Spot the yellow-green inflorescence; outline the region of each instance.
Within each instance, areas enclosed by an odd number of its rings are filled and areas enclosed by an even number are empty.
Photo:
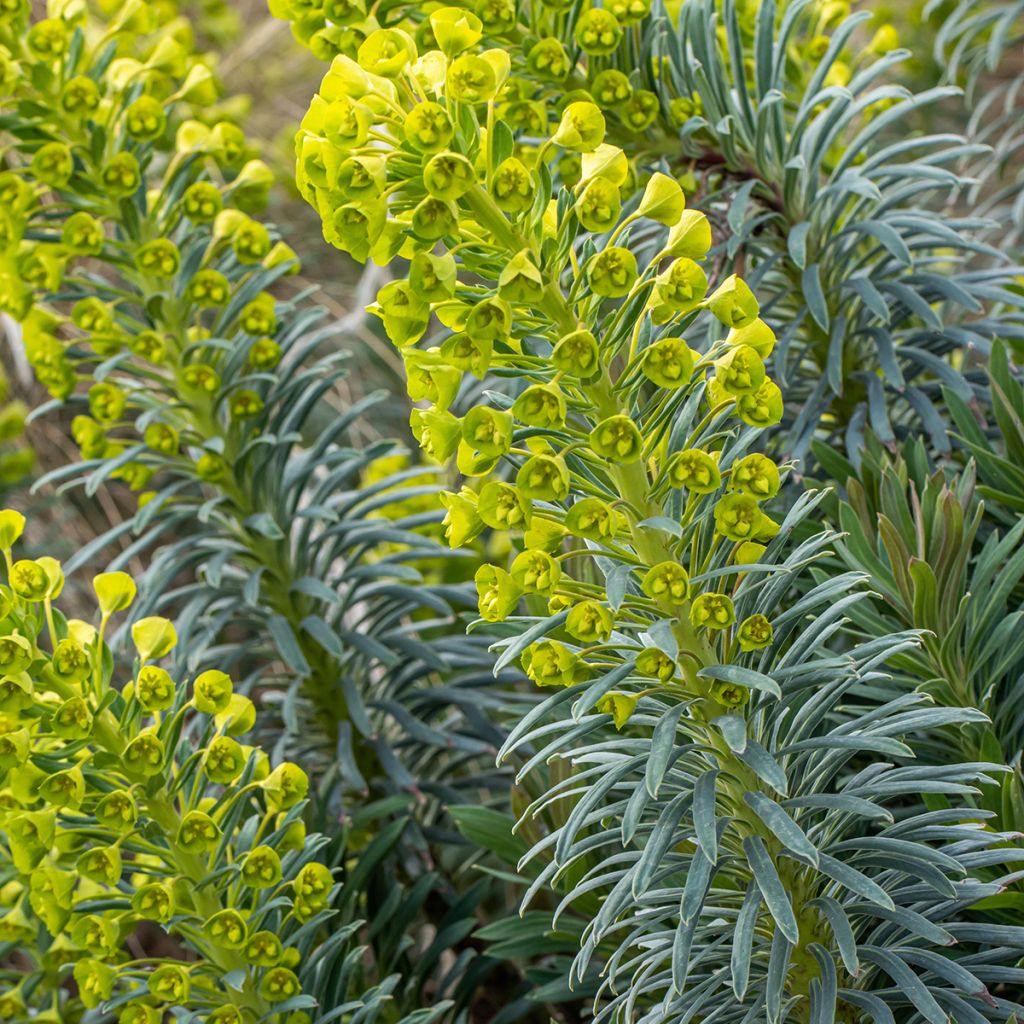
[[[0,1020],[54,1022],[79,1019],[84,1008],[109,1009],[120,1024],[157,1024],[170,1012],[213,1024],[301,1024],[309,1019],[303,1011],[296,932],[330,909],[332,871],[312,858],[318,841],[306,839],[301,814],[309,782],[296,764],[271,765],[265,753],[245,741],[254,720],[253,705],[220,670],[210,669],[190,682],[175,680],[157,663],[175,647],[175,629],[166,618],[142,618],[130,629],[136,653],[133,677],[120,686],[105,638],[111,619],[129,608],[135,595],[135,582],[124,572],[103,573],[93,580],[98,610],[96,623],[65,619],[55,605],[64,581],[59,562],[51,558],[20,559],[11,553],[25,523],[18,511],[0,511],[0,542],[6,570],[0,601],[0,940],[14,953],[0,971]],[[146,952],[155,926],[171,935],[176,953],[168,955],[166,937],[152,955]]]
[[[250,214],[265,202],[272,178],[269,170],[252,152],[236,123],[209,117],[219,93],[210,67],[191,50],[187,32],[159,5],[125,2],[104,21],[86,3],[50,2],[43,18],[25,1],[0,4],[0,103],[19,112],[5,130],[5,165],[0,177],[0,309],[21,323],[25,350],[37,377],[55,398],[85,405],[71,429],[85,459],[107,459],[112,474],[145,493],[155,469],[173,459],[205,481],[224,478],[250,432],[246,423],[261,410],[266,377],[281,357],[274,297],[263,289],[283,273],[299,269],[293,253]]]
[[[772,644],[772,625],[762,614],[737,621],[732,592],[779,528],[763,507],[780,489],[779,466],[754,450],[758,432],[782,419],[782,396],[763,365],[776,340],[747,284],[736,275],[709,282],[712,233],[706,216],[687,208],[680,183],[669,175],[633,165],[624,151],[608,141],[609,114],[586,89],[537,107],[527,122],[514,115],[507,98],[519,74],[543,79],[534,51],[492,45],[482,14],[439,7],[415,31],[376,28],[351,55],[336,56],[297,134],[298,183],[322,217],[326,238],[358,259],[407,260],[407,274],[381,288],[373,308],[406,362],[414,432],[428,457],[455,467],[463,486],[445,496],[447,537],[452,547],[464,547],[485,530],[508,532],[515,548],[508,564],[482,564],[476,576],[481,618],[499,623],[523,608],[551,619],[522,658],[528,674],[540,685],[577,683],[626,659],[658,685],[676,685],[713,708],[743,703],[743,692],[698,675],[699,671]],[[629,702],[610,694],[605,705],[620,723],[628,716]],[[589,42],[582,46],[585,72],[600,68],[600,55]]]

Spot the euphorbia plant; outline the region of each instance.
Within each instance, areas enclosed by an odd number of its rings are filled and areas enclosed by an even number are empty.
[[[448,540],[459,548],[487,529],[511,538],[509,561],[481,566],[476,578],[482,627],[500,633],[498,668],[517,659],[541,686],[566,687],[518,722],[505,749],[523,757],[522,776],[559,757],[572,762],[523,813],[540,871],[531,891],[559,883],[571,886],[562,907],[600,896],[573,971],[579,981],[602,959],[601,1019],[684,1020],[713,1013],[729,1020],[882,1020],[907,1005],[937,1023],[946,1004],[995,1019],[1017,1005],[991,998],[984,980],[1009,979],[1003,965],[1024,940],[1016,928],[988,938],[957,917],[959,907],[999,891],[999,880],[963,880],[976,863],[998,870],[1014,852],[955,845],[977,830],[978,813],[953,809],[922,815],[912,801],[923,787],[952,801],[999,766],[896,767],[887,760],[855,768],[858,750],[898,761],[912,754],[896,737],[909,729],[978,720],[971,710],[928,709],[919,695],[876,708],[849,695],[887,659],[917,641],[909,634],[874,638],[836,659],[827,648],[847,605],[866,596],[856,575],[837,576],[791,605],[789,581],[832,542],[826,531],[797,546],[788,535],[821,498],[803,497],[779,525],[767,510],[786,470],[756,450],[760,433],[782,419],[782,395],[763,367],[775,339],[741,278],[708,281],[711,230],[704,215],[687,209],[679,183],[656,168],[633,167],[623,150],[607,142],[605,114],[586,97],[565,96],[550,124],[546,106],[528,126],[498,112],[498,97],[524,54],[487,46],[482,22],[467,12],[446,7],[427,14],[414,37],[398,28],[372,30],[352,56],[337,55],[298,133],[298,183],[324,220],[326,237],[361,259],[408,259],[408,273],[383,287],[373,308],[406,362],[414,430],[424,451],[463,479],[446,497]],[[980,943],[978,975],[936,951],[956,940]],[[896,798],[909,802],[908,820],[893,824]],[[561,176],[578,159],[580,175]]]
[[[99,614],[96,624],[63,618],[56,606],[64,580],[59,563],[50,558],[18,559],[11,552],[25,522],[17,511],[0,512],[0,542],[8,581],[1,591],[0,773],[3,799],[0,868],[4,880],[0,938],[20,952],[16,967],[5,969],[0,1019],[24,1020],[30,1006],[36,1020],[65,1020],[85,1007],[115,1010],[122,1024],[152,1024],[169,1011],[188,1011],[213,1024],[240,1024],[253,1021],[300,1024],[315,1001],[303,995],[297,972],[305,942],[331,914],[332,872],[316,858],[323,841],[305,835],[301,814],[308,786],[306,774],[293,763],[270,764],[265,752],[244,742],[254,720],[253,705],[220,670],[206,670],[189,683],[174,680],[159,663],[176,644],[175,628],[164,618],[139,619],[131,629],[137,655],[132,678],[120,685],[105,637],[111,618],[129,609],[136,587],[127,573],[104,573],[93,580]],[[147,955],[134,934],[147,923],[172,933],[188,956]],[[64,982],[74,977],[77,995]]]
[[[397,29],[370,34],[357,62],[338,56],[299,132],[299,183],[324,216],[328,234],[360,255],[408,256],[409,276],[384,286],[374,307],[407,363],[413,431],[430,457],[453,462],[468,484],[446,497],[448,539],[457,548],[487,528],[514,531],[521,550],[509,567],[484,564],[476,574],[481,613],[489,621],[505,620],[525,594],[548,605],[551,630],[562,629],[586,650],[572,656],[560,641],[540,640],[527,652],[527,671],[540,682],[575,681],[592,662],[622,656],[622,644],[606,645],[613,627],[626,628],[651,677],[690,687],[717,707],[743,699],[738,689],[697,673],[771,642],[771,625],[760,616],[738,620],[728,592],[741,564],[752,563],[778,527],[761,506],[780,489],[780,468],[752,448],[758,432],[782,418],[782,396],[763,368],[774,341],[745,282],[733,275],[711,290],[703,264],[712,241],[707,218],[687,208],[679,183],[659,172],[635,190],[624,151],[604,142],[606,118],[592,102],[572,101],[532,159],[517,146],[510,126],[494,117],[495,98],[510,70],[505,52],[475,46],[481,34],[470,15],[443,8],[429,18],[443,48],[417,54],[413,40]],[[583,177],[574,188],[552,185],[552,169],[566,153],[580,157]],[[631,227],[639,222],[662,228],[660,242],[639,256],[629,245]],[[499,379],[502,386],[469,400],[473,378]],[[662,646],[640,639],[654,620],[665,623]],[[420,346],[434,314],[450,330]],[[593,583],[604,574],[613,597],[606,601]],[[711,344],[695,350],[712,322]]]

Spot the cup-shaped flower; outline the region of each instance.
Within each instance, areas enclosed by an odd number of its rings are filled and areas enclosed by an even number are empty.
[[[517,398],[512,408],[512,414],[520,422],[528,426],[556,429],[564,425],[566,416],[566,403],[563,393],[556,385],[532,385],[522,392]]]
[[[494,172],[490,192],[497,206],[506,213],[517,214],[529,209],[533,203],[536,192],[536,185],[532,173],[518,157],[508,157],[499,164]]]
[[[732,466],[729,479],[730,486],[759,501],[763,501],[774,497],[780,489],[780,476],[777,464],[766,456],[759,453],[752,453],[739,460]]]
[[[59,142],[49,142],[39,147],[33,155],[30,166],[33,176],[43,183],[53,188],[63,188],[68,184],[74,169],[73,157],[70,149],[66,144]]]
[[[553,37],[547,37],[541,39],[531,47],[527,54],[527,67],[535,75],[541,78],[559,82],[563,81],[573,67],[573,63],[560,40]]]
[[[587,666],[580,657],[558,641],[545,640],[530,645],[522,655],[521,662],[528,677],[538,686],[571,686],[586,679],[588,672]]]
[[[245,857],[242,863],[241,876],[244,884],[253,889],[263,889],[270,888],[278,884],[282,877],[282,869],[280,857],[273,847],[266,845],[261,845],[250,851]]]
[[[446,91],[448,96],[455,101],[472,105],[483,103],[493,99],[497,92],[499,83],[494,66],[482,57],[474,54],[463,54],[455,59],[448,68],[446,80]]]
[[[757,540],[772,536],[777,532],[778,526],[759,507],[756,500],[748,495],[738,492],[731,492],[718,500],[714,510],[716,531],[731,540],[738,542],[749,540]]]
[[[422,153],[434,154],[446,149],[454,136],[454,130],[448,115],[443,107],[433,101],[424,101],[411,109],[406,116],[403,129],[406,140],[414,147]]]
[[[714,680],[711,687],[711,697],[717,703],[730,708],[740,707],[748,702],[750,694],[748,689],[738,684],[720,680]]]
[[[161,1011],[155,1007],[139,1001],[133,1001],[121,1009],[118,1019],[118,1024],[161,1024]],[[233,1022],[226,1022],[226,1024],[233,1024]]]
[[[61,236],[62,244],[77,255],[98,255],[102,250],[106,235],[101,222],[89,214],[83,211],[79,211],[68,217],[63,226]]]
[[[492,457],[504,455],[511,449],[512,442],[513,420],[512,414],[485,406],[476,406],[468,411],[461,424],[462,437],[468,446],[475,452]]]
[[[443,522],[446,539],[452,549],[464,547],[483,531],[485,523],[478,513],[476,494],[464,487],[460,493],[442,492],[439,498],[446,511]]]
[[[755,296],[747,284],[734,273],[721,283],[707,300],[708,307],[718,320],[727,326],[733,328],[743,327],[753,322],[758,317],[759,305]]]
[[[551,363],[558,370],[566,374],[586,380],[593,376],[599,365],[599,355],[596,337],[588,330],[577,330],[560,338],[554,347],[551,357]]]
[[[96,1009],[105,1001],[111,998],[117,977],[117,971],[108,964],[96,959],[84,958],[75,963],[73,975],[78,988],[80,998],[85,1008]]]
[[[732,348],[722,357],[715,362],[716,378],[719,385],[729,394],[735,396],[752,394],[765,382],[766,376],[763,362],[755,350],[749,346],[741,345]]]
[[[652,219],[668,227],[674,226],[679,220],[685,208],[685,196],[677,180],[659,172],[655,172],[648,181],[637,211],[639,215]]]
[[[165,882],[150,882],[139,887],[132,895],[132,908],[141,918],[159,923],[167,923],[174,914],[175,904],[172,885]]]
[[[455,7],[444,7],[429,14],[429,24],[439,47],[450,58],[475,45],[482,37],[482,21],[472,12]]]
[[[620,119],[626,128],[634,132],[640,132],[645,130],[653,124],[662,108],[660,99],[656,94],[648,90],[635,90],[634,92],[618,111]]]
[[[195,809],[186,813],[179,826],[176,838],[177,845],[185,852],[189,854],[199,854],[208,853],[215,849],[221,837],[220,826],[206,813]]]
[[[377,306],[372,309],[382,318],[389,339],[396,345],[401,347],[413,344],[423,336],[429,322],[430,312],[429,304],[417,297],[408,281],[397,280],[385,285],[377,294]]]
[[[189,973],[185,967],[174,964],[164,964],[152,972],[148,978],[148,986],[150,994],[157,1000],[173,1005],[181,1005],[188,999],[191,987]]]
[[[700,449],[687,449],[672,456],[666,467],[667,477],[674,488],[684,488],[695,493],[702,494],[712,493],[721,486],[721,476],[717,461],[708,453]]]
[[[591,289],[598,296],[615,298],[627,295],[638,279],[636,255],[629,249],[613,245],[594,255],[587,264],[587,279]]]
[[[639,674],[647,677],[656,678],[663,682],[667,682],[675,675],[677,668],[676,662],[661,650],[654,648],[647,648],[638,654],[636,660],[636,669]]]
[[[584,52],[592,56],[605,56],[617,49],[622,37],[622,28],[620,22],[609,9],[594,7],[584,12],[577,21],[574,36],[576,42]]]
[[[283,1002],[296,996],[301,993],[301,986],[297,977],[292,970],[278,965],[266,971],[261,979],[258,991],[260,996],[271,1003]]]
[[[585,101],[575,101],[566,105],[559,124],[552,138],[554,143],[563,148],[582,153],[592,152],[604,141],[606,126],[604,115],[596,104]]]
[[[196,709],[204,714],[215,715],[222,713],[228,707],[233,691],[233,685],[229,675],[218,670],[207,670],[200,674],[193,682],[193,695],[192,702]]]
[[[266,796],[268,805],[275,810],[288,810],[305,800],[309,786],[308,776],[299,766],[289,762],[284,762],[276,767],[260,785]]]
[[[98,884],[105,886],[114,886],[120,881],[122,873],[122,860],[120,851],[117,846],[97,846],[89,849],[82,853],[78,859],[76,865],[78,872],[84,877]]]
[[[30,736],[26,727],[0,734],[0,772],[7,772],[22,765],[27,761],[30,749]]]
[[[25,517],[18,511],[11,509],[0,510],[0,549],[9,551],[22,534],[25,524]],[[3,667],[2,653],[0,655],[0,667]]]
[[[569,471],[562,457],[539,454],[527,460],[516,474],[516,487],[527,500],[562,501],[568,496],[570,484]]]
[[[204,268],[193,275],[186,289],[186,297],[200,309],[215,308],[225,305],[230,295],[231,287],[226,277],[218,270],[211,268]]]
[[[377,29],[369,34],[359,47],[357,57],[360,67],[373,74],[388,78],[396,78],[409,63],[417,57],[416,48],[412,38],[405,32],[398,29]]]
[[[613,110],[629,100],[634,92],[628,77],[618,69],[611,68],[600,71],[593,79],[590,84],[590,91],[596,103],[605,110]]]
[[[426,164],[423,173],[423,182],[430,196],[448,202],[456,200],[467,192],[476,183],[476,176],[472,165],[466,157],[455,152],[445,151],[433,155]]]
[[[229,736],[240,736],[248,732],[254,727],[256,718],[255,706],[250,698],[238,693],[233,693],[229,699],[227,707],[215,716],[214,721],[216,726]]]
[[[317,862],[313,862],[304,866],[297,874],[292,884],[295,895],[295,905],[304,908],[302,919],[306,919],[316,913],[328,908],[334,883],[333,875],[326,865]]]
[[[657,279],[651,302],[657,321],[664,322],[676,314],[688,312],[696,308],[705,298],[708,286],[707,278],[702,268],[693,260],[687,257],[678,257]]]
[[[14,594],[26,601],[33,602],[45,600],[49,594],[51,587],[51,580],[43,564],[38,560],[23,559],[14,563],[9,574],[9,584]]]
[[[727,595],[716,593],[706,593],[698,596],[693,602],[690,612],[691,623],[696,628],[703,628],[717,630],[726,628],[735,622],[735,613],[732,601]]]
[[[497,296],[477,302],[466,317],[465,333],[474,340],[496,342],[506,340],[510,334],[512,320],[511,309],[507,302]]]
[[[507,262],[499,274],[498,285],[499,294],[505,301],[518,304],[533,305],[539,302],[543,295],[546,282],[527,249],[518,253]]]
[[[13,675],[24,671],[29,665],[33,659],[33,652],[32,647],[28,639],[15,633],[8,636],[0,638],[0,673]]]
[[[763,428],[773,426],[781,421],[783,414],[783,401],[781,391],[773,381],[765,380],[757,390],[752,393],[738,396],[736,400],[736,412],[741,420],[751,426]]]
[[[740,624],[736,632],[737,640],[742,650],[747,652],[764,648],[771,644],[774,637],[773,628],[769,620],[763,614],[755,614],[744,619]]]
[[[676,388],[687,384],[692,377],[695,361],[695,354],[681,337],[669,337],[660,339],[645,349],[642,354],[641,369],[645,376],[660,387],[667,388]]]
[[[122,764],[126,773],[135,777],[148,778],[161,772],[165,756],[164,743],[154,731],[147,730],[142,732],[127,745],[122,755]]]
[[[500,622],[507,618],[515,609],[523,592],[510,574],[500,567],[488,564],[479,566],[474,576],[474,580],[477,592],[479,613],[484,620],[492,622]]]
[[[606,641],[610,637],[614,624],[614,618],[611,612],[605,605],[593,600],[585,600],[574,605],[568,612],[565,628],[575,638],[587,643]]]
[[[166,670],[154,665],[147,665],[140,669],[135,681],[135,696],[144,709],[149,712],[162,711],[171,707],[174,702],[176,687],[174,682]]]
[[[549,553],[539,550],[527,550],[518,554],[511,564],[510,574],[517,587],[524,593],[537,593],[547,595],[553,593],[561,576],[561,570],[557,561]]]
[[[63,682],[68,683],[78,682],[86,678],[91,668],[90,656],[86,648],[70,637],[59,641],[55,648],[51,659],[50,668],[54,675]]]
[[[588,231],[596,233],[604,233],[615,227],[621,217],[621,199],[619,186],[604,177],[595,177],[586,184],[575,206],[576,214],[582,226]]]
[[[524,530],[529,528],[532,520],[532,505],[511,485],[501,481],[489,481],[480,488],[475,512],[486,526],[499,530]]]
[[[411,429],[419,444],[422,451],[430,458],[442,464],[454,455],[462,438],[462,426],[458,418],[446,410],[414,408],[410,416]]]
[[[683,566],[675,562],[665,561],[650,568],[643,578],[641,585],[643,592],[653,600],[666,602],[671,605],[682,605],[687,601],[689,593],[689,577]]]
[[[85,797],[86,790],[84,777],[81,770],[78,766],[48,775],[41,782],[39,788],[39,796],[53,807],[76,809],[80,806]]]
[[[94,813],[98,821],[105,827],[117,832],[128,832],[134,825],[138,816],[138,810],[134,798],[128,790],[114,790],[102,798],[96,806]]]
[[[170,279],[180,270],[180,252],[175,244],[168,239],[155,239],[140,247],[137,251],[135,257],[136,264],[141,272],[156,279]]]
[[[639,460],[643,452],[643,440],[637,426],[629,416],[618,414],[606,418],[597,424],[590,432],[589,439],[592,450],[599,456],[613,463],[626,464]]]
[[[135,156],[128,152],[121,152],[114,155],[101,170],[101,184],[108,195],[118,198],[126,198],[136,192],[139,188],[142,180],[140,166]]]
[[[624,727],[634,712],[639,699],[638,695],[630,694],[618,691],[614,691],[602,697],[597,704],[597,710],[611,715],[616,728],[620,730]]]
[[[612,507],[599,498],[587,497],[574,502],[567,512],[565,519],[565,527],[572,535],[595,541],[603,541],[614,537],[618,529],[618,516]]]
[[[276,934],[267,930],[262,930],[254,933],[250,936],[244,951],[245,959],[255,967],[271,967],[276,965],[280,962],[283,950],[281,941]]]
[[[219,189],[212,182],[203,181],[194,183],[185,190],[181,200],[181,208],[186,217],[196,223],[209,223],[214,220],[222,208],[223,200]]]
[[[227,736],[220,736],[213,740],[207,748],[203,763],[205,773],[212,782],[220,784],[228,784],[236,780],[245,768],[247,757],[241,745],[235,740]]]
[[[223,949],[232,950],[239,950],[245,946],[248,936],[248,928],[245,920],[239,912],[232,908],[226,908],[211,916],[204,924],[204,932],[214,944]]]
[[[418,238],[432,242],[448,236],[457,236],[459,219],[457,206],[452,202],[428,196],[417,204],[412,213],[412,229]]]

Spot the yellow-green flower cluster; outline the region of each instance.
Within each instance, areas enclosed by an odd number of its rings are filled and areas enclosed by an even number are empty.
[[[60,400],[78,394],[88,405],[72,430],[85,458],[117,460],[116,475],[140,490],[163,459],[189,460],[204,479],[217,475],[230,460],[221,436],[232,428],[241,440],[247,422],[262,409],[260,378],[280,360],[274,299],[260,288],[295,265],[293,253],[247,212],[259,205],[271,184],[269,169],[252,156],[240,129],[228,120],[208,124],[190,117],[192,107],[217,97],[212,73],[150,5],[134,2],[120,8],[109,25],[96,22],[83,4],[51,4],[50,17],[32,22],[27,4],[9,4],[0,11],[0,66],[6,60],[17,73],[0,76],[0,98],[19,106],[0,186],[0,309],[22,322],[26,353],[40,381]],[[139,409],[150,409],[145,428],[134,428]],[[124,365],[136,371],[122,380],[114,367]],[[232,366],[230,389],[222,384],[225,366]],[[163,396],[163,408],[153,411],[154,396]]]
[[[0,511],[0,544],[7,569],[0,603],[0,940],[19,952],[5,969],[0,1021],[79,1019],[82,1010],[116,1006],[117,1019],[125,1024],[151,1024],[171,1012],[214,1024],[299,1023],[309,1019],[287,1002],[300,994],[300,954],[292,936],[329,907],[333,882],[329,868],[309,858],[300,814],[308,787],[307,775],[293,763],[272,766],[264,752],[245,741],[255,717],[252,703],[223,672],[209,669],[190,683],[174,679],[157,663],[176,646],[175,628],[165,618],[140,618],[130,629],[137,655],[133,680],[114,686],[113,661],[104,639],[111,618],[129,608],[135,596],[135,582],[122,571],[94,578],[98,621],[65,620],[55,605],[64,582],[59,562],[47,557],[15,559],[11,551],[25,524],[19,512]],[[154,924],[177,936],[189,955],[166,959],[147,957],[136,934]]]
[[[499,84],[495,97],[499,115],[510,125],[534,135],[545,135],[550,109],[566,95],[590,98],[611,116],[626,134],[648,129],[660,112],[656,93],[638,87],[624,70],[643,37],[643,26],[651,11],[650,0],[608,0],[601,4],[574,5],[560,0],[530,3],[525,0],[475,0],[460,8],[404,2],[389,7],[386,18],[359,0],[269,0],[272,14],[291,21],[295,37],[325,61],[343,55],[355,60],[372,55],[382,73],[395,66],[403,51],[438,49],[453,57],[476,43],[505,50],[512,62],[511,75]],[[463,97],[487,84],[466,61],[457,69]],[[569,7],[574,11],[571,23],[565,19]],[[392,33],[401,32],[402,43]]]
[[[662,686],[674,682],[715,704],[719,690],[697,670],[772,643],[768,619],[737,621],[732,593],[744,575],[735,567],[755,561],[779,527],[762,508],[780,489],[779,467],[764,455],[749,452],[756,432],[780,422],[783,398],[763,365],[775,342],[749,287],[736,275],[709,282],[710,227],[705,215],[687,208],[679,181],[655,169],[641,186],[623,150],[607,141],[607,113],[588,98],[570,99],[556,124],[524,128],[508,117],[500,98],[514,71],[508,51],[489,45],[477,20],[462,9],[440,7],[428,15],[430,33],[378,28],[354,54],[336,56],[298,132],[298,184],[323,218],[326,237],[359,259],[408,260],[408,273],[382,288],[373,307],[406,364],[414,433],[430,459],[454,466],[466,484],[445,496],[448,541],[464,547],[487,529],[510,535],[514,551],[508,564],[483,564],[475,576],[482,619],[501,622],[522,607],[553,616],[551,633],[526,653],[525,668],[539,684],[572,683],[625,658],[650,667]],[[645,627],[664,621],[671,636],[655,666],[646,650],[657,645]],[[559,176],[566,157],[579,159],[578,181]],[[610,709],[617,722],[632,704],[622,701]],[[481,395],[472,378],[499,384]],[[528,153],[526,136],[546,133]]]

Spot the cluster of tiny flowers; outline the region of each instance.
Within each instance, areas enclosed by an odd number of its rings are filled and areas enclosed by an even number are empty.
[[[158,1024],[169,1011],[213,1024],[241,1024],[258,1019],[276,1024],[305,1024],[309,1016],[286,1004],[300,995],[299,954],[290,937],[319,915],[328,915],[333,883],[330,869],[309,857],[301,812],[308,788],[306,774],[292,763],[271,767],[266,754],[244,741],[255,720],[255,708],[222,671],[205,671],[186,686],[157,664],[176,645],[175,629],[166,618],[140,618],[130,629],[137,655],[134,678],[119,689],[112,685],[112,659],[103,639],[110,619],[129,608],[135,596],[135,583],[125,572],[104,573],[93,580],[99,611],[98,625],[64,618],[54,605],[64,581],[59,562],[47,557],[15,560],[11,550],[25,524],[19,512],[0,511],[0,543],[7,568],[7,584],[0,593],[0,941],[19,951],[0,974],[0,1021],[48,1021],[75,1019],[82,1009],[115,1008],[119,1024]],[[146,956],[140,944],[153,925],[165,930],[182,948],[177,957]]]
[[[779,466],[751,448],[754,435],[782,418],[782,396],[763,363],[776,342],[749,287],[734,274],[712,287],[707,277],[712,234],[706,216],[688,209],[678,180],[637,167],[608,138],[606,111],[590,95],[566,97],[557,124],[520,125],[504,108],[515,55],[488,45],[481,18],[460,8],[441,8],[431,12],[416,35],[399,29],[374,29],[352,56],[339,53],[304,119],[297,140],[299,186],[323,219],[325,237],[360,260],[407,260],[408,274],[382,287],[372,308],[406,363],[414,433],[428,458],[453,467],[465,483],[444,497],[450,546],[464,547],[489,530],[510,536],[513,553],[506,564],[484,564],[476,574],[480,615],[491,623],[505,620],[523,606],[552,616],[553,628],[522,657],[527,672],[539,685],[574,684],[626,657],[641,677],[697,690],[713,706],[742,704],[742,688],[697,678],[699,668],[771,645],[773,627],[762,614],[738,620],[730,592],[746,575],[737,568],[696,583],[714,560],[735,567],[756,562],[778,527],[762,506],[780,490]],[[604,704],[621,725],[636,697],[615,692]],[[658,648],[644,627],[665,620],[674,638]],[[687,340],[698,328],[713,340],[699,352]],[[561,177],[567,158],[578,160],[578,175]],[[616,564],[614,588],[597,583]],[[497,385],[481,394],[476,378]]]
[[[224,476],[231,461],[222,436],[232,429],[240,439],[263,406],[266,376],[282,358],[275,299],[260,286],[298,267],[293,252],[250,213],[264,203],[272,180],[268,167],[252,156],[241,130],[228,120],[207,124],[189,115],[217,96],[210,69],[160,26],[158,6],[135,2],[119,7],[111,25],[95,25],[83,4],[53,4],[53,16],[32,22],[28,2],[0,5],[0,99],[21,109],[0,177],[0,308],[22,324],[26,354],[38,378],[54,397],[88,407],[74,420],[73,435],[85,459],[113,460],[114,475],[143,492],[156,469],[170,460],[206,481]],[[141,409],[149,411],[141,428],[135,422]]]

